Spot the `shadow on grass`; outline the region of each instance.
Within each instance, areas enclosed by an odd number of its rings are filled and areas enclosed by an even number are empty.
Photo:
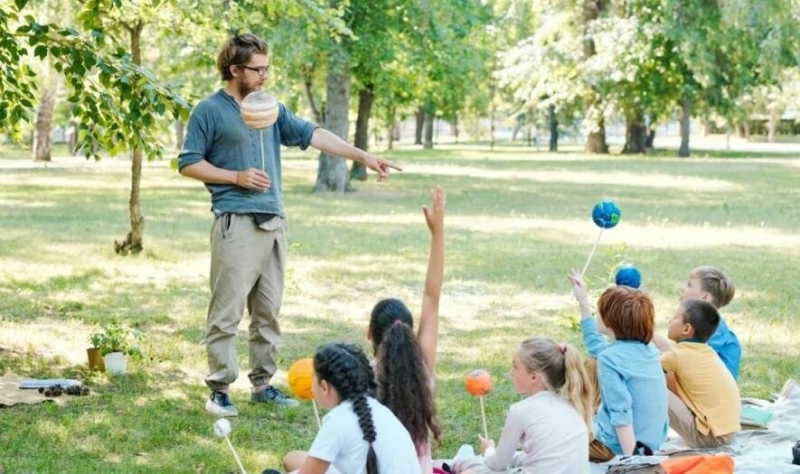
[[[120,376],[84,372],[80,367],[53,368],[59,362],[26,354],[3,361],[2,369],[35,378],[56,377],[77,378],[93,391],[90,397],[71,397],[64,406],[46,404],[18,406],[2,409],[0,420],[0,439],[4,454],[0,461],[0,469],[13,472],[239,472],[225,441],[213,435],[212,425],[215,419],[203,409],[206,390],[201,384],[185,381],[181,371],[152,371],[146,366],[137,367],[138,371]],[[286,446],[305,449],[316,431],[312,408],[309,403],[295,410],[280,410],[235,399],[242,415],[234,421],[231,439],[248,471],[259,471],[268,466],[277,466]],[[295,430],[286,430],[285,426],[295,426]]]

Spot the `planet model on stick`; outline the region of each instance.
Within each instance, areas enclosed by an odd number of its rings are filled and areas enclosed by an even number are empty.
[[[619,267],[615,276],[615,284],[618,285],[626,286],[637,289],[641,286],[641,273],[635,266],[628,264]]]
[[[615,227],[619,222],[621,218],[621,211],[615,202],[608,200],[604,200],[597,203],[592,210],[592,219],[597,226],[603,229],[609,229]]]
[[[296,361],[290,367],[287,377],[287,381],[290,389],[295,396],[302,400],[311,400],[314,410],[315,416],[318,426],[322,426],[318,408],[313,393],[312,387],[314,370],[313,358],[304,358]]]
[[[278,118],[279,114],[279,105],[277,100],[272,96],[263,91],[255,91],[250,93],[243,99],[240,107],[242,118],[246,125],[254,129],[259,130],[265,129],[273,125]]]
[[[472,371],[464,380],[466,391],[473,396],[484,396],[491,392],[493,386],[490,374],[484,370],[479,370]]]
[[[595,204],[592,211],[592,221],[601,229],[596,239],[593,247],[581,272],[581,277],[585,274],[587,270],[601,238],[604,230],[613,228],[620,222],[621,216],[621,211],[615,202],[606,199]]]
[[[465,378],[464,382],[466,391],[471,395],[478,397],[480,401],[481,415],[483,425],[484,437],[488,439],[488,432],[485,413],[484,400],[484,396],[490,393],[493,387],[492,379],[489,373],[484,370],[479,369],[473,371]]]
[[[289,387],[293,394],[298,398],[304,400],[309,400],[313,399],[312,383],[313,377],[313,360],[310,358],[304,358],[298,360],[291,365],[289,370],[287,379]]]
[[[229,420],[225,418],[221,418],[216,421],[213,426],[214,433],[219,437],[224,438],[232,453],[235,459],[240,470],[240,473],[245,474],[246,472],[229,438],[230,433],[231,435],[232,428]]]

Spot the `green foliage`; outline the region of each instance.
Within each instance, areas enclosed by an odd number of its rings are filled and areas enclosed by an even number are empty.
[[[156,134],[159,118],[167,116],[183,120],[188,119],[189,105],[169,87],[160,83],[149,70],[134,63],[125,48],[102,29],[65,27],[52,23],[40,23],[31,15],[24,15],[25,4],[13,8],[4,9],[0,17],[0,59],[10,67],[3,67],[3,79],[0,83],[0,129],[6,130],[15,138],[20,139],[18,122],[30,120],[36,91],[36,76],[24,61],[28,53],[39,59],[47,58],[54,69],[62,74],[71,91],[68,101],[74,104],[71,110],[74,117],[80,122],[79,143],[85,155],[98,158],[102,148],[112,155],[138,147],[150,158],[163,156],[163,149]],[[84,26],[97,26],[98,11],[118,8],[117,2],[95,0],[84,4],[78,16]]]
[[[89,341],[93,347],[99,349],[102,355],[106,355],[114,352],[120,352],[133,358],[142,359],[142,353],[140,347],[143,336],[141,332],[135,329],[126,328],[118,323],[112,323],[103,327],[101,332],[92,333],[89,337]]]
[[[593,2],[571,0],[554,9],[550,2],[534,0],[529,3],[535,28],[531,34],[506,49],[499,74],[502,85],[512,91],[515,99],[523,104],[545,110],[552,104],[568,113],[582,110],[599,95],[606,105],[602,111],[585,110],[582,119],[593,124],[599,114],[617,113],[625,116],[638,112],[663,120],[672,118],[681,100],[690,97],[698,116],[714,114],[730,117],[737,114],[737,99],[752,94],[759,86],[778,84],[785,68],[797,68],[800,60],[796,52],[800,50],[797,9],[787,0],[764,2],[756,0],[736,0],[721,2],[710,2],[703,0],[648,0]],[[584,6],[594,2],[600,10],[596,18],[586,19]],[[585,55],[586,41],[591,41],[595,53]]]

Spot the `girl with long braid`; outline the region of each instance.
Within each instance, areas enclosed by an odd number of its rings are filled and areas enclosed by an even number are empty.
[[[374,373],[367,358],[358,346],[338,343],[333,343],[320,346],[314,357],[314,375],[312,385],[314,397],[318,404],[331,410],[323,417],[323,423],[308,453],[293,452],[286,455],[283,466],[289,471],[300,469],[298,474],[319,474],[337,472],[348,474],[420,474],[416,451],[408,432],[390,410],[369,395],[375,388]]]
[[[396,299],[386,299],[378,302],[372,311],[367,336],[372,342],[376,359],[377,399],[394,413],[409,432],[416,447],[420,466],[423,474],[431,474],[433,470],[431,456],[431,441],[439,441],[441,430],[437,419],[433,393],[434,370],[438,338],[439,316],[439,302],[443,280],[444,258],[444,213],[446,201],[444,191],[438,187],[432,191],[432,202],[430,207],[424,206],[423,211],[431,236],[430,252],[421,308],[418,332],[415,337],[411,312],[404,303]]]

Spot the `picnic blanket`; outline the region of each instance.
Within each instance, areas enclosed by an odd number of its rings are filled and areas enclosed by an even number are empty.
[[[739,474],[800,474],[800,466],[792,464],[792,447],[800,438],[800,383],[789,380],[772,403],[765,401],[758,406],[758,410],[768,412],[772,415],[766,423],[767,429],[747,429],[737,433],[734,443],[730,446],[716,449],[692,450],[677,436],[670,438],[658,454],[680,453],[684,451],[700,452],[711,454],[722,453],[731,455],[735,462],[734,473]],[[607,473],[610,463],[592,464],[592,474]]]
[[[57,383],[61,383],[64,388],[74,383],[80,384],[76,381],[68,380],[44,380],[33,381],[28,377],[23,377],[13,374],[5,374],[0,379],[0,408],[13,406],[17,404],[36,404],[46,402],[54,402],[60,405],[66,403],[68,397],[64,395],[57,397],[47,397],[36,389],[40,386],[48,387]],[[30,388],[27,389],[21,389],[21,386]]]

